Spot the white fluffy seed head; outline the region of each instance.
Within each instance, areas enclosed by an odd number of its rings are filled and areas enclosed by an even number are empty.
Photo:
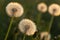
[[[13,17],[18,17],[22,16],[22,15],[24,11],[24,10],[21,4],[20,4],[16,2],[10,2],[6,7],[6,11],[7,13],[10,17],[15,16]]]
[[[51,36],[48,32],[41,32],[40,37],[41,35],[41,39],[43,39],[44,36],[46,40],[50,40]]]
[[[37,29],[36,30],[36,26],[34,22],[28,19],[24,19],[22,20],[21,20],[18,26],[19,26],[19,30],[23,33],[24,33],[29,36],[31,35],[35,35],[33,34],[35,33]]]
[[[59,16],[60,12],[60,6],[57,4],[51,4],[48,9],[49,13],[54,16]]]
[[[43,12],[43,13],[47,11],[47,5],[44,3],[39,3],[37,7],[38,11]]]

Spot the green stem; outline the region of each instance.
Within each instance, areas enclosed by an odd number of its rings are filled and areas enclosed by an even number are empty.
[[[18,33],[16,33],[15,36],[15,40],[17,40]]]
[[[42,13],[39,13],[37,16],[37,23],[38,29],[40,24]],[[37,35],[35,39],[37,40],[38,36],[40,33],[41,32],[37,33]]]
[[[39,39],[38,36],[40,33],[41,32],[37,33],[37,35],[35,39],[38,40]]]
[[[14,17],[12,17],[10,22],[9,27],[4,40],[7,40],[10,30],[11,29]]]
[[[40,12],[37,16],[37,25],[41,25],[39,24],[41,20],[41,18],[42,12],[41,14]]]
[[[25,35],[24,33],[23,40],[25,40]]]
[[[52,16],[50,22],[48,32],[50,32],[52,25],[54,18],[54,16]]]

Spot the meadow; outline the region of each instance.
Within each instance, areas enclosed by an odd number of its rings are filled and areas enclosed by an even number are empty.
[[[60,7],[60,0],[0,0],[0,40],[60,40],[60,14],[59,11],[60,13],[60,8],[57,7]],[[16,15],[12,14],[9,14],[8,10],[9,12],[10,11],[12,10],[9,10],[7,9],[10,8],[11,9],[11,7],[6,8],[8,7],[6,6],[10,3],[12,2],[12,6],[13,6],[12,8],[15,7],[13,8],[17,8],[17,10],[19,9],[18,13],[18,15],[16,12]],[[37,7],[39,3],[43,3],[43,7],[44,7],[44,4],[46,6],[45,10],[46,8],[46,11],[42,11],[43,9],[42,7],[42,10],[41,10],[38,8]],[[15,2],[21,4],[21,5],[21,9],[18,8],[20,8],[20,7],[14,6],[13,7],[14,4],[13,3]],[[28,31],[29,28],[24,28],[23,29],[24,25],[26,27],[29,26],[29,21],[31,22],[30,25],[31,28],[32,26],[31,31]],[[24,19],[29,20],[28,23],[27,21],[24,23],[20,22]],[[50,9],[52,10],[49,10],[50,5],[52,5],[53,4],[55,5],[51,8]],[[13,10],[12,11],[13,12],[10,12],[11,13],[14,13],[16,10],[15,9]],[[41,35],[45,36],[41,39]],[[45,34],[48,36],[47,38],[45,35]],[[26,26],[25,25],[26,23],[27,25]],[[54,12],[57,11],[56,13]],[[22,9],[22,11],[20,10]],[[29,34],[30,33],[32,34]],[[41,34],[42,33],[44,34]]]

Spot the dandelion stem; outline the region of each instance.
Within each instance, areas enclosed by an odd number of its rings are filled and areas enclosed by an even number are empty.
[[[39,13],[37,16],[37,23],[38,29],[40,24],[42,13]],[[41,34],[39,33],[41,32],[37,33],[36,39],[37,39],[39,34]]]
[[[52,16],[50,21],[49,26],[48,32],[50,32],[52,25],[54,18],[54,16]]]
[[[37,16],[37,25],[39,26],[41,24],[39,24],[41,20],[41,15],[43,14],[39,13]]]
[[[16,33],[15,36],[15,40],[17,40],[18,33]]]
[[[38,36],[40,33],[41,32],[37,33],[37,35],[35,39],[37,40],[38,38],[39,40]]]
[[[9,27],[4,40],[7,40],[9,33],[10,29],[11,29],[14,17],[12,17],[10,22]]]
[[[24,33],[23,40],[25,40],[25,35]]]

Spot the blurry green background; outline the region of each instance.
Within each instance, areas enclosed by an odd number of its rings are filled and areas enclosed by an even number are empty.
[[[38,23],[36,22],[37,21],[37,17],[39,13],[37,9],[37,4],[41,2],[45,2],[48,7],[50,4],[52,4],[52,3],[56,3],[60,5],[60,0],[0,0],[0,40],[4,40],[4,38],[6,34],[10,21],[11,18],[6,14],[6,10],[5,9],[8,3],[10,3],[10,2],[18,2],[18,3],[21,3],[24,8],[25,11],[24,11],[24,14],[22,16],[18,18],[13,18],[15,19],[12,25],[12,27],[10,31],[10,32],[7,40],[15,40],[15,34],[20,31],[18,30],[18,23],[19,23],[19,21],[24,18],[28,18],[34,21],[35,23]],[[41,31],[47,31],[49,27],[48,26],[49,26],[49,22],[50,22],[51,16],[48,11],[46,13],[42,14],[42,16],[39,27],[41,27],[39,28]],[[51,33],[53,39],[55,35],[56,36],[60,34],[60,16],[54,18],[53,24],[52,24],[52,27],[50,33]],[[18,34],[18,40],[22,39],[23,36],[22,36],[23,35],[21,32]],[[32,40],[30,39],[31,37],[26,37],[26,40]],[[38,27],[37,27],[38,28]]]

